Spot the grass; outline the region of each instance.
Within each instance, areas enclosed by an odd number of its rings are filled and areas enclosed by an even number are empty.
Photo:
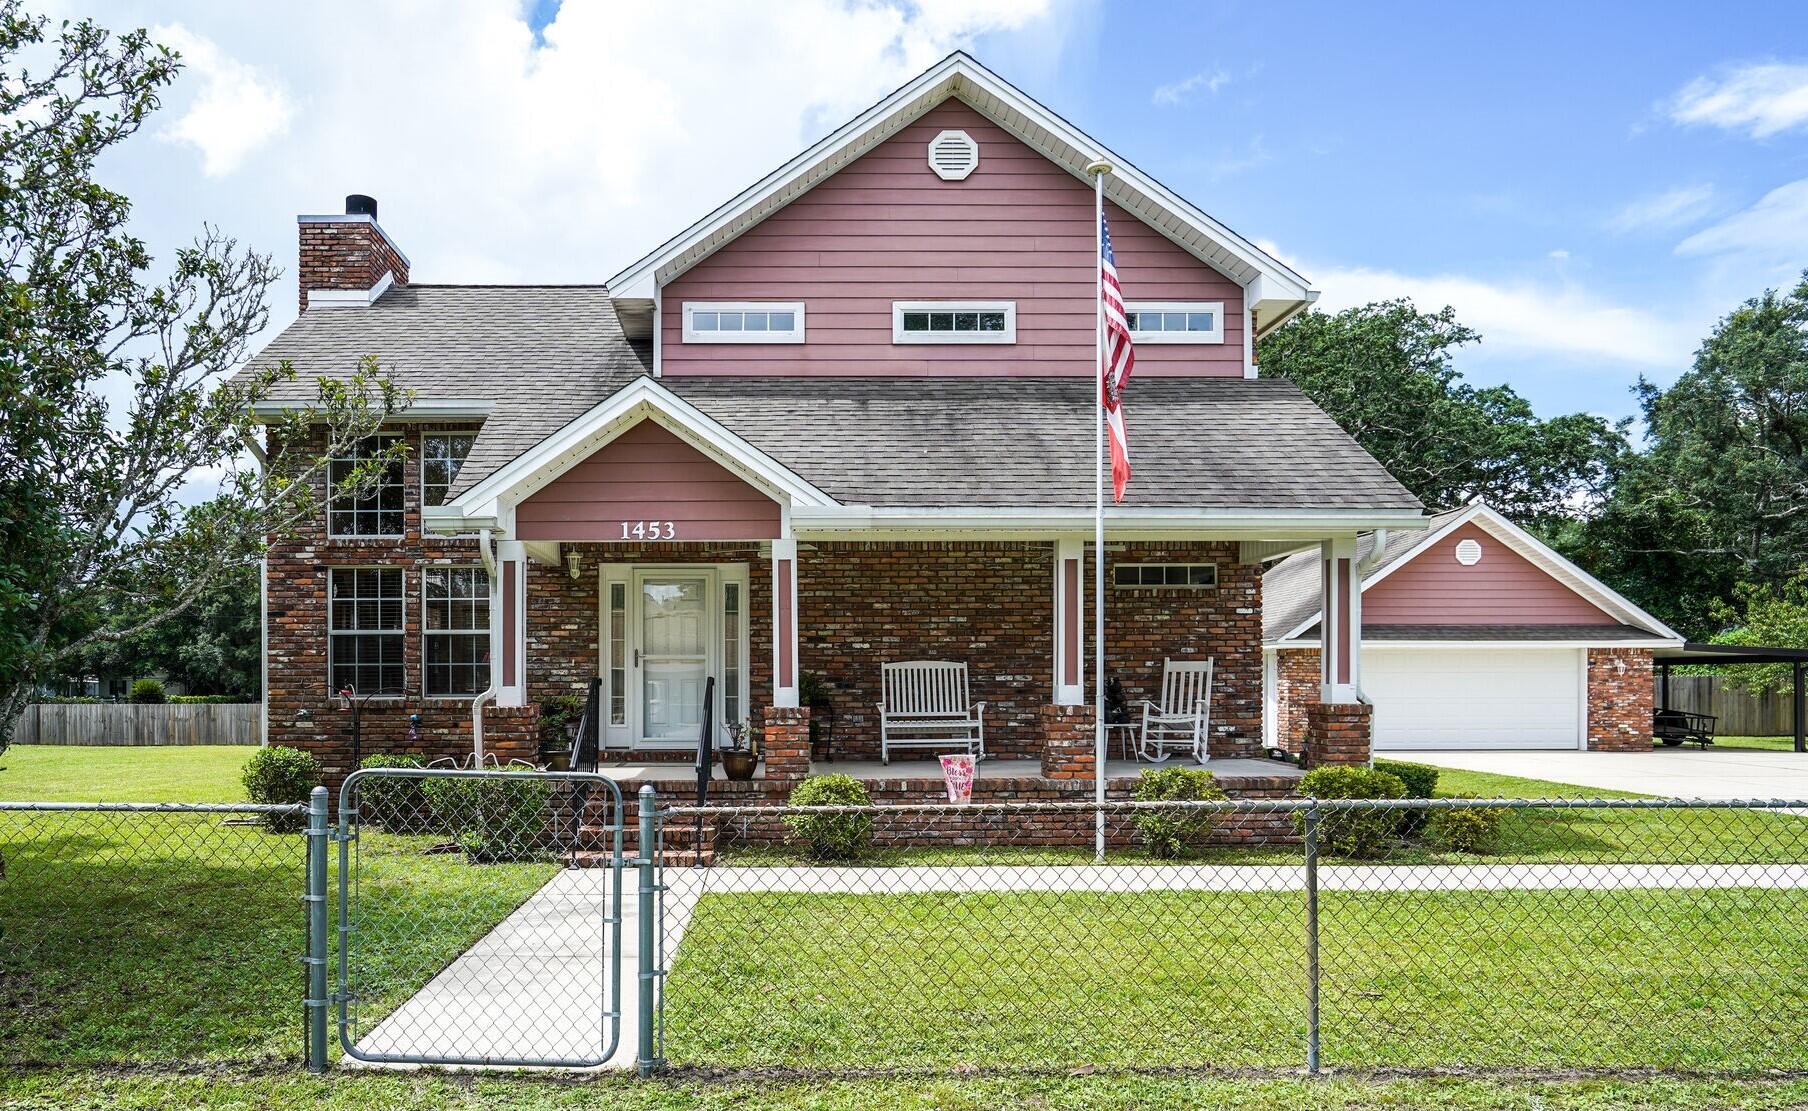
[[[180,1106],[205,1111],[242,1111],[249,1108],[304,1108],[325,1111],[567,1111],[589,1108],[629,1111],[984,1111],[1014,1106],[1033,1111],[1133,1111],[1150,1108],[1186,1109],[1277,1108],[1323,1111],[1334,1109],[1432,1107],[1453,1111],[1604,1111],[1633,1108],[1718,1109],[1770,1108],[1808,1104],[1808,1080],[1711,1080],[1644,1076],[1542,1079],[1427,1077],[1240,1078],[1211,1076],[1098,1073],[1088,1076],[919,1078],[663,1079],[647,1083],[619,1077],[580,1080],[431,1074],[341,1074],[319,1079],[293,1074],[169,1074],[101,1075],[79,1070],[0,1075],[0,1105],[14,1111],[115,1108],[148,1111]]]
[[[239,777],[244,763],[255,750],[254,746],[92,747],[85,746],[15,745],[0,754],[0,801],[229,803],[247,801]]]
[[[1736,737],[1717,737],[1712,748],[1718,750],[1794,751],[1794,736]]]

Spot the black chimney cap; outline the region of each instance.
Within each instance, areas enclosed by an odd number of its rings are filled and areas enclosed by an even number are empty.
[[[378,206],[375,198],[362,194],[350,194],[345,197],[345,212],[349,215],[368,215],[374,221],[377,217]]]

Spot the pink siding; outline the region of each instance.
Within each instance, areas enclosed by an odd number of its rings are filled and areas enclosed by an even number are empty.
[[[1351,607],[1350,598],[1351,576],[1351,560],[1347,558],[1336,559],[1336,624],[1335,652],[1336,672],[1334,683],[1347,685],[1351,680]]]
[[[662,292],[662,366],[665,374],[936,375],[1089,375],[1094,351],[1093,191],[964,104],[949,100],[672,282]],[[1118,269],[1127,299],[1223,301],[1224,343],[1202,345],[1142,345],[1137,352],[1138,375],[1242,375],[1243,327],[1241,287],[1114,206],[1107,206]],[[1018,313],[1016,344],[939,346],[892,344],[893,300],[1014,300]],[[682,343],[682,306],[685,301],[798,300],[806,304],[806,343],[767,345]],[[926,165],[927,141],[948,128],[964,129],[980,143],[980,167],[964,182],[943,182]]]
[[[622,523],[671,522],[674,535],[657,539],[696,540],[776,539],[780,534],[779,505],[653,421],[643,421],[521,503],[516,510],[516,535],[523,540],[622,541]]]
[[[1065,642],[1062,649],[1062,684],[1070,686],[1079,686],[1081,630],[1083,619],[1080,584],[1080,561],[1075,559],[1063,560],[1063,583],[1065,626]]]
[[[778,633],[776,637],[778,649],[776,687],[789,688],[795,685],[793,651],[796,631],[794,621],[794,578],[791,559],[776,560],[776,584]]]
[[[514,686],[517,682],[517,623],[519,619],[517,612],[517,577],[519,569],[518,561],[509,560],[502,563],[503,641],[503,686]]]
[[[1363,625],[1550,624],[1614,624],[1618,622],[1474,524],[1466,524],[1370,588],[1363,597]],[[1473,539],[1482,545],[1482,559],[1468,568],[1456,561],[1453,549],[1463,539]]]

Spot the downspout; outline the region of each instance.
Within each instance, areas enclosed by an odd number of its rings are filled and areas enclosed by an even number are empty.
[[[471,706],[473,733],[473,769],[481,769],[484,756],[483,707],[485,702],[496,697],[498,691],[496,662],[493,649],[489,685],[473,699]],[[494,604],[498,596],[498,583],[496,562],[490,528],[480,530],[478,543],[479,553],[490,585],[492,618],[498,607]]]

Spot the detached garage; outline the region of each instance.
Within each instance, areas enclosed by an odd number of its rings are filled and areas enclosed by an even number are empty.
[[[1365,537],[1358,543],[1361,589],[1357,609],[1362,633],[1356,683],[1373,708],[1372,727],[1376,751],[1427,749],[1639,749],[1650,747],[1653,650],[1681,646],[1681,637],[1480,502],[1433,518],[1428,532]],[[1307,551],[1277,562],[1264,575],[1265,739],[1270,746],[1299,752],[1304,738],[1304,704],[1319,698],[1319,554]]]

